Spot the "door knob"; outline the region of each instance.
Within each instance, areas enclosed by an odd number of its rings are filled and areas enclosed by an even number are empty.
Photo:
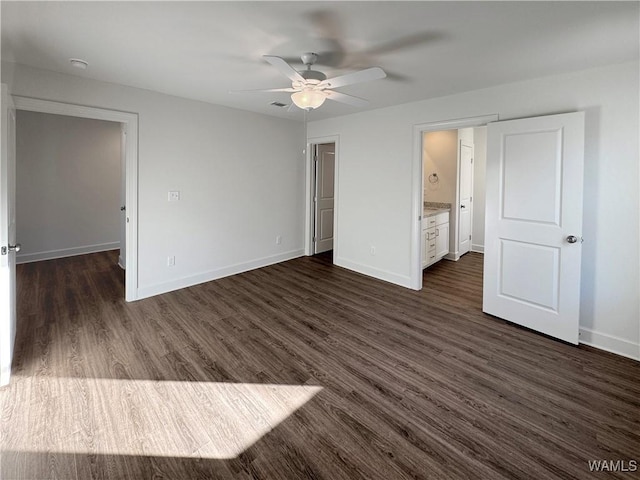
[[[14,245],[8,245],[8,247],[3,246],[0,250],[0,254],[2,255],[6,255],[11,251],[19,252],[21,250],[21,246],[18,242]]]
[[[571,235],[566,238],[567,242],[573,244],[573,243],[577,243],[578,239],[579,238],[573,235]]]

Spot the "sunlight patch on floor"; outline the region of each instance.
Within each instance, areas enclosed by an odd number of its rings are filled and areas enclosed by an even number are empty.
[[[2,430],[2,451],[8,451],[161,456],[224,459],[235,458],[315,396],[323,388],[318,386],[230,383],[35,377],[22,379],[14,388],[21,388],[28,402],[8,412],[4,410]]]

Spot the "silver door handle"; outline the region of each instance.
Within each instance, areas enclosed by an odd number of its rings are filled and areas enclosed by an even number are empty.
[[[571,244],[576,243],[577,243],[578,239],[579,238],[573,235],[571,235],[566,238],[567,242]]]
[[[6,255],[11,251],[19,252],[21,249],[21,244],[17,243],[14,245],[8,245],[8,247],[3,246],[0,250],[0,254],[2,255]]]

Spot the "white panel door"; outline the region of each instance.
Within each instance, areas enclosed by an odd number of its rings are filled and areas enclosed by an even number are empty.
[[[333,250],[334,210],[335,156],[335,143],[317,145],[315,161],[316,165],[316,184],[315,207],[314,244],[314,253],[318,253]]]
[[[459,191],[459,199],[460,209],[458,217],[459,227],[459,238],[458,253],[460,256],[470,251],[471,243],[472,207],[473,177],[473,146],[460,143],[460,150]]]
[[[1,90],[0,147],[0,291],[0,385],[5,385],[9,383],[16,328],[16,251],[15,202],[15,107],[4,83]]]
[[[581,244],[583,192],[584,112],[564,114],[492,123],[488,125],[486,185],[486,216],[483,311],[490,314],[574,344],[578,344],[580,293]]]

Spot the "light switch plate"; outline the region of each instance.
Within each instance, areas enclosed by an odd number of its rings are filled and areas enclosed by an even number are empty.
[[[179,201],[180,199],[180,191],[169,191],[168,194],[168,201],[170,202],[175,201]]]

